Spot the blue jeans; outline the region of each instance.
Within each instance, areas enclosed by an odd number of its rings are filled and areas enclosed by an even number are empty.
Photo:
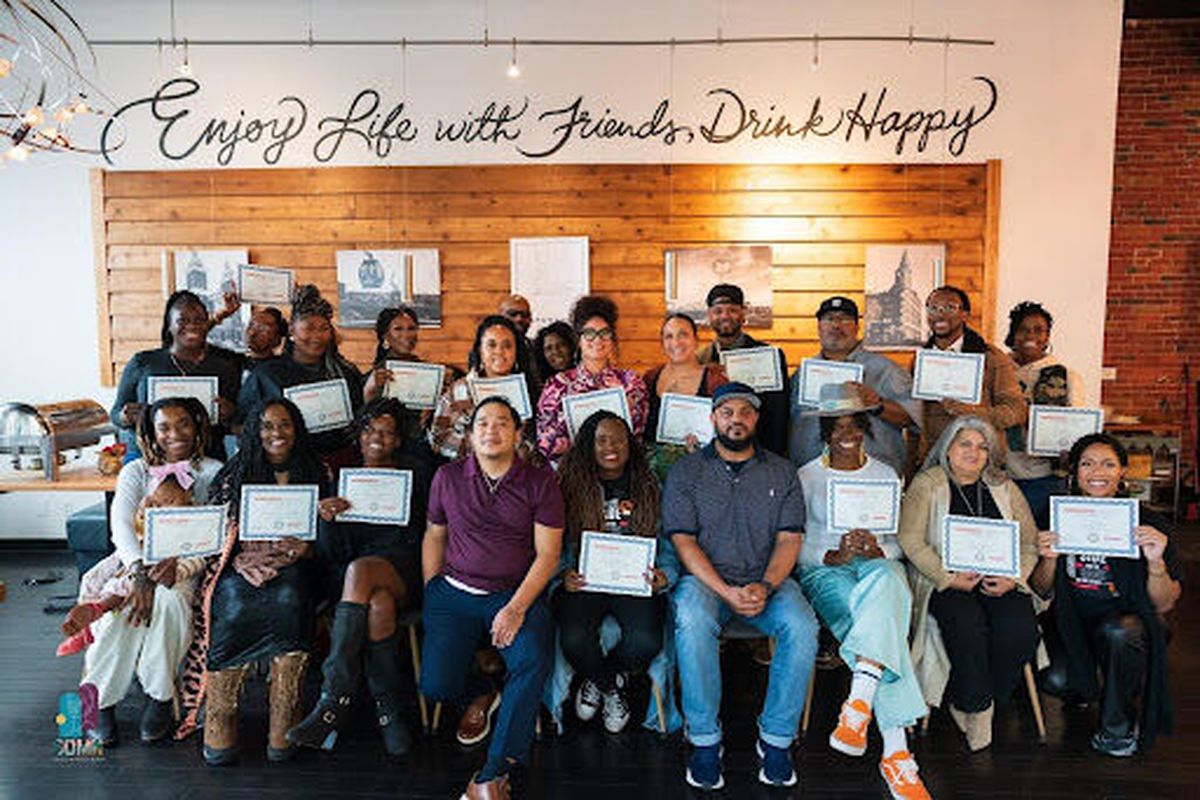
[[[452,586],[441,576],[437,576],[426,585],[423,612],[424,636],[420,692],[428,698],[460,704],[468,702],[467,681],[475,650],[490,639],[490,627],[495,614],[510,601],[514,591],[475,595]],[[506,773],[509,760],[526,763],[535,731],[536,718],[543,690],[552,666],[553,624],[544,600],[540,598],[527,610],[523,623],[512,644],[499,650],[506,664],[507,675],[484,770],[496,774]]]
[[[687,737],[693,745],[700,747],[720,744],[722,734],[719,719],[721,684],[719,637],[725,626],[736,618],[775,639],[776,647],[770,668],[766,698],[758,720],[760,736],[767,744],[777,747],[789,747],[796,734],[816,653],[818,625],[814,613],[793,578],[785,579],[759,615],[750,618],[737,615],[726,603],[694,576],[682,576],[672,595],[675,618],[675,634]]]

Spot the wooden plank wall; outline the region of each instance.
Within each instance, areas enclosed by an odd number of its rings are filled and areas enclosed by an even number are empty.
[[[971,294],[975,324],[989,334],[997,245],[999,163],[959,165],[546,165],[97,172],[92,180],[102,383],[111,385],[133,352],[157,346],[163,301],[160,272],[164,252],[187,247],[206,249],[248,248],[251,262],[295,268],[299,282],[313,282],[336,305],[336,250],[435,246],[441,253],[444,319],[442,329],[422,329],[418,352],[428,360],[463,365],[478,317],[494,310],[509,288],[509,237],[583,235],[590,237],[592,290],[612,295],[620,307],[621,364],[642,369],[662,361],[657,335],[665,309],[663,253],[667,249],[728,244],[765,244],[773,247],[774,326],[753,334],[783,347],[792,366],[817,350],[815,311],[823,297],[839,292],[863,301],[863,257],[868,243],[945,241],[947,245],[947,280]],[[343,353],[362,366],[368,364],[375,347],[371,330],[344,330]]]

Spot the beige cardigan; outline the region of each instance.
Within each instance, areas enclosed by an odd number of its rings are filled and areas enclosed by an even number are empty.
[[[908,562],[908,576],[913,595],[913,614],[910,635],[912,659],[918,681],[927,704],[931,706],[939,706],[950,674],[950,663],[935,619],[928,614],[928,603],[933,591],[946,589],[953,577],[941,564],[941,524],[950,507],[950,489],[947,474],[941,466],[935,466],[915,475],[903,497],[898,540]],[[1020,557],[1022,578],[1017,581],[1018,590],[1032,595],[1026,581],[1037,561],[1037,528],[1023,494],[1013,481],[1003,477],[998,480],[985,477],[985,483],[1003,517],[1018,522],[1020,530]]]

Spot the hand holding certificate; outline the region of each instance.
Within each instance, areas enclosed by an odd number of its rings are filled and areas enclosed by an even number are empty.
[[[291,303],[294,275],[293,270],[245,264],[240,264],[238,277],[239,293],[241,301],[266,305],[285,306]]]
[[[711,419],[712,405],[710,398],[670,393],[664,393],[661,398],[656,437],[657,442],[667,444],[686,445],[688,436],[694,435],[701,445],[706,444],[713,438],[714,432]]]
[[[653,569],[657,544],[657,540],[653,537],[613,534],[591,531],[583,531],[578,571],[584,576],[584,591],[641,596],[650,596],[653,592],[648,576]]]
[[[627,398],[623,388],[618,386],[574,395],[563,396],[563,410],[569,433],[572,439],[586,420],[598,411],[607,410],[619,416],[632,427]]]
[[[350,508],[337,516],[339,520],[356,521],[374,524],[386,524],[403,526],[409,524],[412,486],[412,470],[364,468],[344,468],[340,471],[338,495],[349,502]]]
[[[947,515],[943,520],[941,549],[942,565],[951,572],[972,573],[1017,579],[1021,578],[1019,555],[1019,527],[1016,521],[953,515]]]
[[[147,379],[147,403],[152,404],[167,397],[189,397],[198,400],[205,408],[212,424],[216,424],[218,417],[218,378],[214,376],[151,376]]]
[[[386,389],[387,396],[399,400],[406,408],[419,409],[434,409],[441,392],[445,368],[442,364],[388,360],[384,363],[391,374],[391,379]]]
[[[143,544],[143,563],[150,565],[172,558],[185,558],[209,556],[220,553],[223,547],[226,522],[226,506],[200,506],[196,507],[157,507],[145,509],[145,532]]]
[[[505,398],[518,412],[522,420],[529,420],[533,415],[531,400],[524,373],[493,378],[475,378],[470,381],[470,388],[476,404],[484,398],[497,395]]]
[[[821,388],[827,384],[838,384],[848,382],[862,382],[865,368],[860,363],[809,358],[802,360],[799,391],[799,404],[805,406],[819,407]]]
[[[314,485],[284,486],[262,485],[242,485],[238,537],[244,541],[270,541],[290,537],[302,540],[316,540],[318,500],[318,487]]]
[[[916,354],[912,395],[916,399],[935,400],[950,399],[969,404],[977,404],[981,401],[985,358],[983,353],[962,353],[929,349],[917,349]]]
[[[1133,498],[1097,498],[1078,496],[1057,496],[1050,498],[1050,527],[1057,535],[1055,552],[1125,558],[1139,558],[1139,548],[1134,539],[1139,522],[1139,503]]]
[[[725,350],[720,353],[721,363],[725,366],[730,381],[745,383],[757,392],[778,391],[783,390],[783,375],[777,348],[768,346],[731,350]]]
[[[1069,450],[1076,441],[1086,435],[1100,432],[1103,427],[1103,410],[1096,408],[1073,408],[1056,406],[1032,405],[1030,409],[1028,433],[1028,453],[1041,456],[1057,456],[1061,453]]]
[[[834,477],[827,482],[828,527],[832,531],[866,530],[876,534],[891,534],[897,532],[900,506],[901,486],[899,479],[855,479]]]
[[[352,421],[353,413],[347,383],[343,378],[327,381],[297,385],[283,390],[284,397],[292,401],[299,409],[311,434],[344,427]]]

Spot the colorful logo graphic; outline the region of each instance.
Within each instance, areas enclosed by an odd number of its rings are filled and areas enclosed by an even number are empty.
[[[58,729],[58,736],[56,740],[56,756],[60,758],[98,758],[104,755],[103,745],[84,736],[84,731],[97,727],[98,711],[98,691],[92,683],[83,683],[77,692],[60,694],[57,713],[54,719]]]

